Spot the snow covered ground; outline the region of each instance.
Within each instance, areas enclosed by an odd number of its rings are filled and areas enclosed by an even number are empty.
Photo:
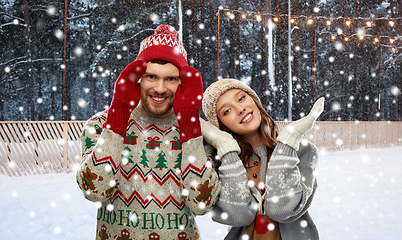
[[[332,152],[328,153],[322,150],[319,171],[319,186],[311,210],[322,240],[357,239],[402,239],[402,224],[399,220],[402,213],[401,201],[402,193],[402,147],[379,149],[362,149],[351,151]],[[94,239],[96,219],[96,208],[94,204],[84,199],[75,181],[75,173],[33,176],[11,177],[0,175],[0,239],[14,240],[27,239]],[[223,239],[228,227],[212,222],[208,216],[196,217],[201,233],[204,240],[210,240]]]

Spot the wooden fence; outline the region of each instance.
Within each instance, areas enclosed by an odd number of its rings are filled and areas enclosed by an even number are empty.
[[[29,174],[42,174],[56,172],[67,172],[71,171],[75,164],[80,163],[80,144],[79,142],[81,131],[85,122],[81,121],[63,121],[58,122],[52,121],[30,122],[11,122],[0,122],[0,173],[5,175],[14,176],[19,176]]]
[[[30,174],[41,174],[73,171],[75,166],[79,164],[81,159],[80,152],[80,137],[81,131],[85,123],[84,121],[69,121],[13,122],[0,122],[0,174],[11,176],[18,176]],[[304,138],[317,145],[320,150],[333,151],[362,148],[381,148],[402,145],[402,122],[320,122],[319,120],[311,131],[306,134]],[[288,123],[279,121],[278,123],[280,131]]]

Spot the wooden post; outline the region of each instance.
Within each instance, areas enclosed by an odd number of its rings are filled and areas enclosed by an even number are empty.
[[[62,139],[64,140],[63,143],[63,147],[62,162],[62,166],[63,170],[67,171],[68,167],[68,149],[69,147],[68,142],[69,138],[68,131],[68,127],[69,127],[67,122],[63,122],[62,127],[63,125],[63,134]]]
[[[220,48],[219,50],[220,40],[220,10],[218,7],[218,14],[217,12],[218,20],[218,26],[217,43],[217,81],[219,78],[219,52]]]

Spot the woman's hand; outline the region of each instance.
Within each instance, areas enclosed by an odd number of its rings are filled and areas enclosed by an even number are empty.
[[[324,97],[321,97],[316,101],[309,114],[303,118],[286,125],[277,138],[277,141],[279,141],[290,146],[296,150],[298,150],[300,140],[303,136],[306,133],[312,128],[316,120],[324,110]]]

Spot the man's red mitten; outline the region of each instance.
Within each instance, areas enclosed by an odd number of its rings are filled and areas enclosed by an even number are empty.
[[[203,95],[203,87],[201,75],[199,71],[189,66],[186,66],[181,69],[179,74],[181,82],[177,90],[175,99],[173,104],[175,113],[177,118],[181,134],[180,139],[180,143],[184,143],[190,139],[195,138],[201,136],[201,130],[199,118],[199,113]]]
[[[129,64],[122,72],[118,78],[115,84],[113,97],[110,108],[108,110],[108,114],[106,120],[103,124],[103,128],[107,128],[119,134],[124,137],[126,137],[126,129],[130,115],[131,113],[138,104],[140,100],[141,92],[140,87],[138,82],[145,72],[147,67],[146,63],[142,60],[138,60]]]

